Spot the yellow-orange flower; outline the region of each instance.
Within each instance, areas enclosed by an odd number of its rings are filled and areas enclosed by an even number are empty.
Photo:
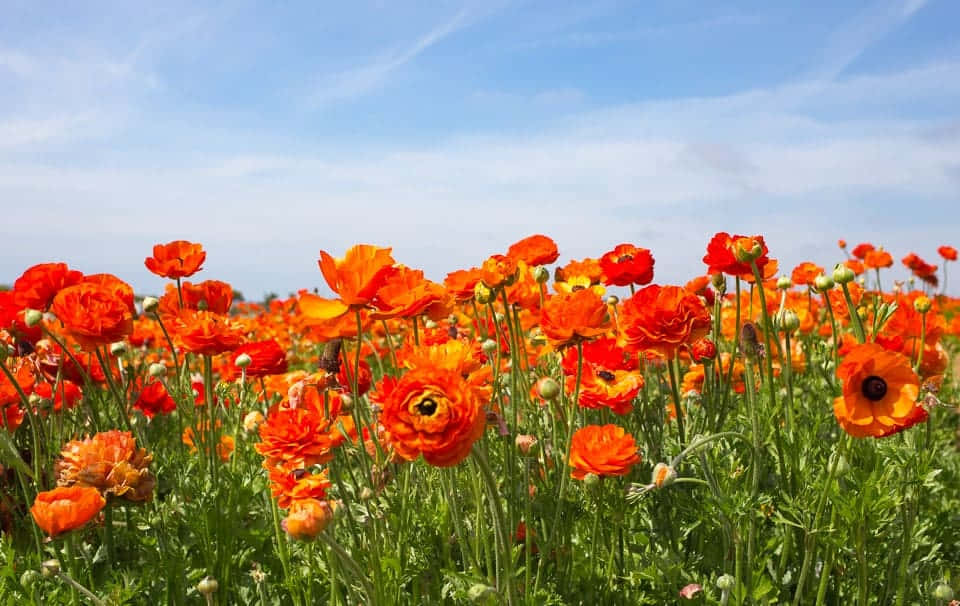
[[[36,523],[47,535],[54,537],[63,533],[82,527],[94,518],[105,506],[106,501],[97,489],[83,486],[58,487],[51,490],[38,493],[30,511]]]
[[[208,311],[196,311],[186,310],[178,317],[175,330],[178,338],[186,350],[192,353],[204,355],[215,355],[236,349],[242,343],[243,337],[242,329],[228,317]]]
[[[318,263],[325,280],[331,289],[339,296],[339,300],[329,301],[322,315],[328,319],[343,315],[352,308],[358,308],[370,305],[386,279],[394,270],[395,262],[391,254],[392,248],[382,248],[366,244],[359,244],[348,249],[343,258],[334,258],[325,251],[320,252],[321,258]]]
[[[611,326],[607,306],[598,294],[586,289],[557,295],[545,302],[540,315],[540,326],[543,333],[556,348],[572,345],[578,341],[587,340],[603,335]]]
[[[917,401],[919,390],[919,379],[910,366],[909,360],[901,354],[887,350],[878,344],[869,343],[855,346],[845,357],[836,372],[842,383],[842,395],[834,400],[834,414],[839,424],[846,432],[855,437],[884,437],[901,431],[927,418],[927,412]]]
[[[571,477],[582,480],[589,472],[601,477],[608,476],[623,476],[630,472],[633,466],[641,461],[634,438],[621,427],[610,424],[605,426],[589,425],[575,432],[572,438],[569,462],[571,469]]]
[[[329,502],[316,499],[305,499],[292,502],[287,517],[280,523],[283,529],[292,539],[308,541],[314,539],[330,524],[334,516],[334,511]]]
[[[308,399],[309,394],[318,395],[318,389],[310,387],[303,390],[301,396],[302,400],[296,408],[274,406],[270,411],[265,422],[258,427],[261,440],[254,448],[266,459],[264,464],[269,467],[278,467],[289,470],[301,469],[330,461],[333,457],[333,450],[347,438],[340,428],[341,423],[339,416],[342,404],[339,397],[328,397],[327,410],[313,398]],[[343,425],[348,431],[352,426],[345,416]]]
[[[627,349],[632,351],[655,350],[671,358],[683,344],[692,342],[705,336],[710,329],[710,314],[700,297],[677,286],[666,286],[650,285],[638,291],[621,305],[619,313],[619,328]]]
[[[59,486],[86,486],[96,488],[105,496],[121,497],[134,502],[148,501],[152,496],[155,480],[148,467],[153,458],[145,449],[137,447],[135,438],[128,432],[113,430],[101,432],[82,440],[75,440],[65,444],[55,468]]]

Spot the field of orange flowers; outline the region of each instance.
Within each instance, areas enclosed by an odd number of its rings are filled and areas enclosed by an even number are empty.
[[[207,256],[200,244],[178,241],[154,246],[144,266],[167,283],[161,297],[140,297],[117,275],[83,273],[59,262],[28,267],[0,297],[0,604],[278,604],[288,605],[499,604],[951,604],[960,568],[960,421],[954,401],[960,300],[943,294],[955,248],[940,246],[940,268],[911,253],[901,260],[914,276],[902,284],[885,277],[895,258],[880,246],[839,244],[836,267],[779,264],[762,237],[717,233],[705,245],[704,263],[684,286],[656,284],[652,251],[624,243],[596,257],[558,264],[558,245],[546,235],[529,236],[472,268],[453,271],[439,284],[394,258],[391,249],[361,244],[336,257],[321,250],[318,266],[332,297],[309,291],[259,304],[236,302],[229,283],[197,279]]]

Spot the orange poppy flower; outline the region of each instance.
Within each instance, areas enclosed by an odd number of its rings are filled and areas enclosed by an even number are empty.
[[[557,295],[545,302],[540,314],[540,326],[543,333],[556,349],[574,344],[578,341],[587,340],[603,335],[611,326],[607,306],[597,294],[590,290],[581,290]]]
[[[524,238],[510,246],[507,252],[507,256],[517,261],[521,261],[530,266],[546,265],[555,262],[559,256],[558,248],[554,240],[544,235],[537,234]]]
[[[326,495],[326,491],[331,485],[326,471],[319,473],[311,473],[304,469],[296,469],[291,471],[281,468],[271,468],[268,471],[271,484],[271,493],[279,508],[286,509],[290,507],[293,502],[306,499],[323,499]]]
[[[816,278],[825,272],[823,268],[811,262],[802,262],[793,269],[791,276],[792,281],[795,285],[802,286],[813,286]]]
[[[228,314],[233,304],[233,289],[230,284],[216,280],[208,280],[195,284],[188,282],[183,282],[179,295],[175,285],[167,284],[165,294],[160,298],[159,309],[160,313],[177,315],[181,308],[180,299],[182,295],[182,308],[190,310],[204,310],[222,314]]]
[[[410,318],[425,314],[435,321],[448,316],[453,307],[453,302],[442,285],[425,279],[423,271],[399,266],[383,283],[377,293],[374,304],[377,309],[372,315],[373,319],[383,319],[399,317]]]
[[[836,373],[842,382],[842,395],[834,399],[834,414],[841,427],[849,434],[855,437],[884,437],[901,431],[927,418],[926,410],[917,401],[919,390],[919,379],[912,369],[909,360],[901,354],[889,351],[877,344],[869,343],[856,346],[845,356]]]
[[[172,279],[177,279],[191,276],[199,271],[206,258],[206,254],[201,244],[181,240],[177,240],[164,244],[158,244],[153,247],[153,255],[146,258],[144,264],[150,272],[161,277]]]
[[[628,474],[633,466],[641,461],[634,438],[621,427],[611,424],[603,426],[590,425],[576,431],[572,438],[569,462],[572,478],[582,480],[589,472],[601,477],[610,476],[622,476]]]
[[[852,270],[854,274],[858,276],[864,273],[865,269],[864,264],[860,261],[856,259],[848,259],[843,261],[843,265],[848,268]]]
[[[106,505],[106,501],[97,489],[82,486],[58,487],[51,490],[38,493],[30,511],[37,525],[50,537],[54,537],[66,532],[83,527],[95,517]]]
[[[371,304],[378,291],[394,269],[395,262],[391,254],[392,248],[382,248],[366,244],[359,244],[348,249],[343,258],[334,258],[325,251],[320,251],[321,258],[318,262],[325,280],[331,289],[339,296],[339,300],[329,301],[323,312],[323,317],[332,318],[345,314],[349,310],[367,306]]]
[[[594,409],[608,408],[618,415],[629,414],[633,409],[633,401],[643,387],[644,383],[643,377],[638,371],[610,370],[596,366],[585,364],[583,372],[578,401],[579,405],[585,408]],[[576,377],[568,374],[566,382],[568,392],[573,393],[576,386]]]
[[[378,397],[383,405],[381,421],[389,435],[391,444],[399,455],[410,462],[422,455],[426,462],[437,467],[448,467],[458,464],[468,456],[474,443],[481,437],[486,426],[486,416],[477,390],[458,373],[443,368],[421,367],[409,371],[398,380],[391,377],[385,377],[378,387]]]
[[[291,505],[287,517],[281,521],[282,528],[292,538],[296,540],[310,541],[318,536],[330,523],[334,517],[334,511],[329,502],[315,499],[305,499],[294,501]]]
[[[54,299],[51,310],[61,322],[68,333],[85,349],[90,350],[122,340],[133,331],[133,325],[131,307],[122,299],[112,292],[92,283],[82,283],[62,289]]]
[[[0,406],[6,406],[21,403],[21,398],[17,387],[26,394],[29,395],[32,391],[36,380],[33,368],[28,359],[21,358],[9,369],[16,380],[17,385],[12,384],[5,373],[0,373]]]
[[[481,281],[488,287],[492,289],[512,284],[516,279],[518,271],[518,265],[516,259],[503,255],[493,255],[483,262],[481,269]]]
[[[341,424],[339,416],[342,404],[340,398],[328,398],[328,410],[324,411],[322,406],[305,402],[296,408],[274,406],[269,412],[265,422],[259,426],[260,443],[255,445],[255,450],[265,457],[265,466],[292,470],[305,468],[330,461],[334,455],[333,450],[343,443],[346,437],[340,428]],[[304,390],[304,394],[312,393],[315,397],[319,392],[315,387]],[[348,429],[352,427],[352,423],[347,422],[345,416],[343,425]]]
[[[175,329],[178,339],[186,350],[192,353],[212,356],[236,349],[242,343],[243,335],[241,328],[228,317],[208,311],[197,311],[185,310],[177,319]]]
[[[92,274],[84,276],[81,282],[93,284],[107,291],[112,293],[126,303],[131,310],[135,310],[134,301],[134,293],[133,289],[130,285],[113,274],[105,273],[99,274]]]
[[[542,285],[535,280],[532,267],[522,261],[518,261],[518,277],[514,284],[506,288],[507,299],[512,304],[517,305],[524,309],[537,311],[539,309]]]
[[[470,301],[474,296],[476,284],[482,280],[482,271],[478,268],[472,268],[468,270],[459,270],[448,273],[444,281],[444,285],[447,290],[458,302]]]
[[[286,353],[274,338],[242,345],[234,350],[232,358],[224,373],[224,379],[230,380],[241,375],[241,369],[235,365],[235,361],[238,356],[245,354],[249,356],[251,361],[245,372],[248,377],[259,377],[286,373],[288,368]]]
[[[592,341],[584,343],[583,347],[584,367],[589,364],[600,369],[634,371],[640,366],[636,356],[628,354],[618,343],[616,339],[611,337],[602,337]],[[564,353],[561,364],[564,373],[569,376],[575,376],[577,372],[578,362],[576,350],[571,348]]]
[[[644,248],[639,248],[630,244],[620,244],[611,251],[606,253],[601,257],[599,262],[602,272],[604,285],[628,286],[632,284],[639,285],[649,284],[653,278],[655,261],[650,251]]]
[[[699,297],[677,286],[650,285],[640,290],[621,304],[619,312],[619,329],[628,350],[635,352],[654,349],[671,358],[682,344],[690,343],[705,336],[710,329],[711,319],[710,313]]]
[[[59,411],[65,408],[70,409],[74,408],[81,400],[83,395],[82,389],[75,383],[66,379],[61,379],[54,394],[54,386],[49,383],[43,382],[36,385],[33,392],[42,398],[49,400],[53,400],[55,411]],[[2,382],[3,377],[0,377],[0,382]]]
[[[866,253],[864,259],[864,265],[870,269],[875,269],[891,267],[893,264],[893,258],[889,253],[881,248],[872,250]]]
[[[958,252],[956,248],[946,245],[938,247],[938,252],[943,259],[950,261],[957,261],[958,257]]]
[[[65,263],[47,263],[35,265],[29,268],[14,282],[13,291],[14,301],[22,308],[45,310],[49,307],[57,293],[64,288],[77,284],[82,280],[83,276],[81,272],[69,269]]]
[[[153,457],[142,448],[137,448],[136,441],[130,432],[112,430],[98,433],[85,439],[68,442],[61,452],[61,458],[55,466],[59,486],[89,486],[97,489],[105,496],[121,497],[134,502],[148,501],[152,496],[155,480],[148,467]]]
[[[602,281],[603,272],[598,259],[586,258],[579,261],[574,260],[569,262],[565,265],[556,269],[554,273],[554,277],[557,282],[563,282],[567,281],[574,276],[584,276],[588,278],[591,284],[597,284]]]
[[[209,454],[209,449],[204,446],[209,440],[208,436],[210,429],[209,421],[202,421],[194,427],[186,427],[183,432],[181,438],[182,443],[188,447],[191,454],[195,454],[200,451],[195,442],[195,434],[199,436],[199,444],[204,447],[205,454]],[[235,448],[235,441],[233,437],[229,435],[220,435],[216,450],[217,455],[221,462],[225,463],[229,461],[231,455]],[[218,430],[223,424],[218,420],[214,425]]]
[[[751,264],[747,261],[741,260],[744,254],[752,252],[755,247],[759,249],[760,253],[754,260],[760,272],[764,276],[764,268],[768,261],[768,249],[761,235],[750,237],[739,235],[731,235],[725,232],[717,232],[708,244],[707,253],[703,258],[703,262],[708,265],[708,273],[722,273],[733,276],[747,277],[753,275]]]

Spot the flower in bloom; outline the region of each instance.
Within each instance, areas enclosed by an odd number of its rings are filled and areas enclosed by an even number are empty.
[[[816,277],[824,273],[823,268],[811,262],[803,262],[796,266],[792,271],[791,278],[793,284],[800,286],[806,286],[813,287]]]
[[[521,261],[529,266],[547,265],[555,262],[559,256],[558,248],[554,240],[544,235],[537,234],[525,238],[511,245],[507,252],[507,256],[517,261]]]
[[[96,285],[100,288],[112,293],[126,303],[131,310],[134,310],[134,293],[133,289],[130,285],[113,274],[104,273],[98,274],[90,274],[83,277],[82,282]]]
[[[362,396],[369,391],[372,381],[372,372],[370,367],[366,360],[360,359],[357,387],[358,394]],[[337,375],[337,381],[343,390],[347,391],[351,391],[353,387],[353,377],[355,360],[350,360],[341,365]]]
[[[176,315],[180,311],[182,298],[182,308],[190,310],[204,310],[222,314],[229,314],[233,301],[233,289],[231,285],[225,282],[216,280],[207,280],[199,283],[183,282],[179,294],[175,285],[167,283],[165,294],[160,298],[159,309],[160,313]]]
[[[938,252],[943,259],[950,261],[957,261],[958,257],[958,252],[956,248],[946,245],[938,247]]]
[[[326,471],[319,473],[311,473],[304,469],[296,469],[291,471],[281,468],[269,468],[268,471],[271,484],[271,493],[279,508],[288,509],[296,501],[307,499],[323,499],[326,495],[326,491],[331,485]]]
[[[305,399],[295,408],[274,406],[269,412],[265,422],[259,426],[260,443],[256,444],[254,449],[265,458],[265,465],[289,470],[302,469],[331,461],[334,449],[345,441],[346,437],[339,427],[343,426],[348,430],[353,427],[348,417],[339,418],[342,405],[340,397],[329,397],[325,411],[322,402],[317,402],[317,398]],[[303,395],[318,395],[318,388],[303,389]]]
[[[155,379],[150,379],[144,384],[132,408],[142,411],[146,417],[151,418],[157,414],[168,414],[176,410],[177,405],[168,392],[163,382]]]
[[[80,401],[83,395],[82,390],[76,383],[67,379],[61,379],[55,389],[50,383],[44,382],[38,383],[34,389],[34,393],[44,399],[53,400],[54,410],[59,411],[64,408],[71,409],[75,407]]]
[[[854,257],[861,260],[865,259],[868,252],[875,250],[875,248],[872,244],[868,243],[860,243],[852,249],[852,253]]]
[[[245,353],[252,360],[246,370],[247,377],[259,377],[286,373],[288,368],[286,353],[275,339],[263,340],[245,344],[238,347],[233,351],[234,357],[229,366],[229,377],[235,377],[240,375],[240,368],[235,365],[235,358]]]
[[[399,317],[410,318],[425,314],[432,319],[438,320],[449,315],[453,305],[452,299],[448,296],[445,288],[441,285],[426,279],[422,271],[399,266],[384,282],[378,291],[374,304],[378,311],[371,316],[375,319],[386,319]]]
[[[619,329],[628,350],[632,351],[655,350],[671,358],[681,346],[705,337],[710,328],[710,314],[700,297],[677,286],[651,285],[637,291],[634,295],[622,303],[619,314]]]
[[[481,267],[481,282],[491,289],[495,289],[501,286],[512,284],[517,277],[518,269],[518,263],[517,259],[502,255],[497,254],[490,257],[484,261]]]
[[[448,273],[444,281],[444,285],[447,290],[454,298],[458,302],[468,301],[473,299],[476,285],[482,280],[482,271],[478,268],[472,268],[467,270],[459,270]]]
[[[868,251],[865,255],[863,260],[865,267],[871,269],[877,269],[891,267],[893,264],[893,257],[887,252],[881,248]]]
[[[304,499],[292,502],[287,516],[281,523],[283,530],[295,540],[309,541],[315,538],[328,526],[333,519],[334,515],[333,507],[327,501],[315,499]]]
[[[760,271],[761,275],[765,277],[764,268],[769,261],[767,247],[762,236],[749,237],[740,235],[731,235],[725,232],[718,232],[707,245],[707,252],[702,261],[708,265],[708,273],[722,273],[732,276],[748,277],[753,275],[751,264],[744,255],[753,256],[754,249],[759,249],[759,254],[755,256],[754,261]]]
[[[600,296],[588,288],[568,293],[562,293],[551,298],[545,302],[540,314],[540,326],[543,333],[554,347],[559,348],[571,345],[580,341],[589,340],[603,335],[611,326],[607,306]]]
[[[92,283],[81,283],[64,289],[55,296],[51,310],[55,314],[69,334],[85,349],[90,350],[122,340],[133,331],[133,319],[130,305],[114,293]]]
[[[632,284],[641,285],[649,284],[653,279],[654,265],[654,258],[648,249],[636,247],[630,244],[621,244],[602,256],[599,261],[602,272],[604,285],[626,286]]]
[[[395,271],[391,248],[383,248],[366,244],[359,244],[348,249],[343,258],[334,258],[325,251],[320,251],[321,258],[318,263],[325,280],[330,288],[339,296],[339,300],[329,300],[320,308],[314,305],[317,318],[323,317],[329,319],[341,316],[351,309],[359,309],[370,305],[381,287],[389,276]]]
[[[602,269],[598,260],[593,258],[586,258],[580,261],[572,260],[562,267],[557,268],[554,273],[555,280],[558,282],[565,282],[576,276],[582,276],[587,278],[590,284],[599,284],[602,279]]]
[[[588,364],[584,366],[584,371],[582,375],[578,402],[581,407],[593,409],[608,408],[618,415],[629,414],[633,409],[633,401],[643,387],[644,383],[643,376],[637,371],[609,370]],[[567,376],[566,382],[568,391],[573,393],[576,386],[576,376]]]
[[[906,429],[927,418],[927,412],[917,401],[919,390],[919,379],[912,369],[909,360],[901,354],[884,349],[880,344],[869,343],[855,346],[844,358],[836,372],[842,383],[842,395],[834,399],[834,414],[839,424],[846,432],[855,437],[885,437]]]
[[[243,335],[240,327],[231,321],[229,317],[207,311],[191,311],[187,310],[179,316],[175,328],[177,336],[185,349],[192,353],[212,356],[236,349],[242,343]]]
[[[106,505],[105,499],[96,488],[80,486],[58,487],[51,490],[38,493],[30,511],[37,525],[50,537],[54,537],[66,532],[82,527],[92,520]]]
[[[571,469],[571,477],[582,481],[589,472],[601,477],[608,476],[622,476],[628,474],[633,466],[641,461],[634,438],[621,427],[610,424],[605,426],[590,425],[576,431],[572,438],[569,462]]]
[[[389,435],[390,443],[401,457],[412,462],[422,454],[427,463],[441,468],[458,464],[468,456],[473,445],[482,435],[486,425],[486,418],[478,390],[455,371],[427,366],[413,369],[398,379],[386,376],[378,387],[378,397],[383,407],[381,421]]]
[[[55,467],[59,486],[84,486],[96,488],[105,496],[113,496],[135,502],[148,501],[152,496],[155,480],[148,467],[153,458],[143,448],[137,448],[136,441],[130,432],[111,430],[84,439],[67,442]]]
[[[164,244],[158,244],[153,247],[153,255],[146,258],[144,264],[150,272],[161,277],[172,279],[177,279],[191,276],[199,271],[206,258],[206,253],[203,249],[201,244],[181,240],[177,240]]]
[[[64,288],[77,284],[82,280],[83,276],[81,272],[69,269],[65,263],[46,263],[35,265],[29,268],[15,281],[13,286],[14,300],[20,307],[42,310],[46,310],[50,305],[58,292]]]

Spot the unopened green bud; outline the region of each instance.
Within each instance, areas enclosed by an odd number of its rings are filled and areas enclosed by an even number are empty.
[[[584,485],[588,488],[593,488],[597,486],[600,482],[600,478],[597,474],[591,473],[587,473],[583,479]]]
[[[41,573],[44,578],[52,578],[58,576],[60,572],[60,562],[56,559],[50,559],[41,563]]]
[[[789,289],[792,285],[792,281],[790,277],[786,276],[781,276],[777,281],[777,288],[781,290],[785,290]]]
[[[935,588],[933,592],[933,597],[937,600],[944,602],[948,602],[954,599],[954,593],[951,587],[948,584],[940,582]]]
[[[486,339],[481,345],[482,351],[488,356],[493,354],[497,349],[497,343],[492,339]]]
[[[215,593],[219,587],[218,582],[212,576],[206,576],[196,586],[198,592],[205,596]]]
[[[832,276],[834,281],[839,284],[845,284],[853,281],[856,277],[856,276],[852,269],[842,264],[837,264],[834,269]]]
[[[778,324],[783,332],[787,332],[791,333],[797,330],[801,324],[797,313],[790,309],[785,309],[782,311],[777,313],[775,317]]]
[[[607,305],[610,305],[614,306],[618,304],[619,302],[619,298],[615,295],[609,295],[606,299],[605,301]]]
[[[922,295],[917,297],[914,301],[914,307],[917,312],[923,314],[927,313],[931,309],[932,303],[928,297]]]
[[[244,369],[248,367],[252,362],[252,357],[245,353],[242,353],[235,358],[234,363],[238,368]]]
[[[549,279],[550,275],[548,270],[542,266],[536,266],[532,271],[532,275],[535,281],[540,284],[546,283]]]
[[[716,584],[717,588],[724,592],[732,590],[736,584],[736,580],[733,576],[728,574],[724,574],[717,579]]]
[[[33,327],[40,323],[43,317],[43,315],[41,311],[34,309],[27,309],[24,314],[25,324],[29,327]]]
[[[148,296],[143,299],[141,304],[142,308],[145,313],[149,313],[153,312],[158,308],[159,304],[159,300],[154,297]]]
[[[485,603],[496,595],[496,591],[492,586],[481,584],[474,584],[468,591],[468,598],[471,602],[480,603]]]
[[[474,289],[474,295],[477,302],[481,304],[486,304],[491,302],[495,295],[494,291],[487,286],[482,282],[478,282]]]
[[[536,386],[539,395],[546,400],[552,400],[560,395],[561,388],[558,382],[552,378],[548,377],[543,377],[537,381]]]
[[[41,573],[35,570],[30,569],[25,571],[21,576],[20,581],[21,585],[29,589],[31,588],[41,580]]]
[[[121,355],[127,351],[127,344],[121,341],[111,344],[110,349],[111,354],[117,356]]]
[[[161,377],[165,375],[167,371],[166,367],[160,363],[152,363],[148,368],[148,374],[152,377],[156,378]]]
[[[821,274],[815,278],[814,285],[817,291],[822,292],[826,292],[833,289],[835,284],[833,278],[827,275]]]

